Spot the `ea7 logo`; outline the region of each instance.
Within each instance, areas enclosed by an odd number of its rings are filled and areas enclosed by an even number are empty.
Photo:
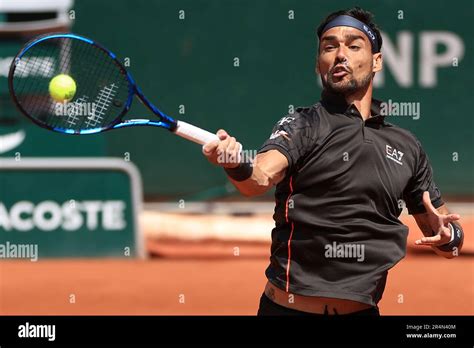
[[[282,136],[287,139],[289,139],[289,136],[287,132],[282,130],[278,131],[275,131],[275,132],[271,134],[270,139],[274,139],[280,136]]]
[[[397,163],[401,165],[403,165],[402,160],[404,153],[396,149],[391,147],[390,145],[386,145],[386,157]]]
[[[283,118],[279,120],[278,125],[282,126],[283,125],[286,123],[289,123],[295,120],[295,117],[283,117]]]

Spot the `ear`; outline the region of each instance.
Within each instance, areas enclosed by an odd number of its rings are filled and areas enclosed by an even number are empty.
[[[315,70],[318,75],[320,74],[319,61],[318,57],[317,59],[316,57],[316,65]]]
[[[378,53],[373,54],[373,70],[371,70],[375,73],[378,72],[382,70],[383,62],[382,52],[381,54],[380,52]]]

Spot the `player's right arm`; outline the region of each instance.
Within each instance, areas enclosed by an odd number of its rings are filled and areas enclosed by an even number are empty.
[[[229,179],[238,190],[245,196],[255,196],[263,194],[283,180],[289,164],[287,158],[277,150],[273,149],[259,154],[253,159],[252,175],[247,179],[242,181],[237,181],[229,177]],[[232,159],[237,158],[238,152],[241,148],[241,144],[237,142],[235,138],[230,136],[223,130],[219,130],[217,134],[220,140],[206,144],[203,148],[203,152],[210,162],[224,168],[235,168],[241,165]]]
[[[269,137],[260,148],[257,155],[252,161],[252,166],[245,162],[247,158],[236,159],[241,146],[236,139],[223,130],[216,132],[219,139],[204,146],[203,152],[210,162],[225,168],[229,179],[240,192],[247,196],[261,195],[293,174],[304,162],[316,142],[317,136],[317,118],[310,112],[312,108],[298,108],[296,112],[286,115],[275,124]]]

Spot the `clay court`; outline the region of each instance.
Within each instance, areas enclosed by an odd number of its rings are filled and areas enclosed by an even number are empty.
[[[381,315],[474,315],[474,175],[472,99],[472,3],[432,1],[428,5],[410,0],[359,1],[357,6],[352,1],[150,0],[104,0],[0,0],[0,193],[0,317],[20,315],[205,315],[256,315],[266,280],[275,199],[284,211],[289,233],[277,247],[321,233],[321,225],[339,241],[361,244],[372,236],[400,241],[385,231],[402,200],[414,207],[422,190],[429,190],[434,203],[441,193],[451,212],[460,214],[465,238],[460,257],[445,260],[428,247],[414,245],[422,235],[413,218],[404,213],[400,219],[410,228],[406,257],[389,271],[386,288],[379,306]],[[38,262],[1,252],[3,244],[37,247]],[[336,271],[312,258],[301,270],[314,270],[329,283]],[[203,151],[202,146],[216,139],[216,130],[225,129],[230,137],[220,136],[219,151]],[[343,234],[347,229],[331,228],[336,222],[354,224],[353,238]],[[308,226],[302,238],[291,239],[296,224]],[[282,185],[276,195],[262,192],[278,182]],[[370,246],[388,254],[384,239]],[[259,152],[267,152],[262,167],[255,161]],[[291,218],[294,198],[301,210]],[[311,222],[320,210],[322,224]],[[345,280],[358,281],[351,270]],[[289,244],[286,258],[294,263]],[[362,264],[361,273],[376,262]],[[240,157],[239,166],[229,165]]]
[[[201,240],[189,241],[165,238],[160,239],[147,237],[147,250],[151,256],[145,260],[91,259],[46,260],[41,258],[38,262],[22,261],[0,261],[0,315],[254,315],[266,280],[264,274],[269,254],[269,244],[263,241]],[[470,233],[474,226],[474,217],[461,219],[466,235],[464,253],[461,257],[450,260],[439,257],[428,250],[413,247],[413,242],[420,234],[411,217],[406,216],[402,219],[410,228],[407,257],[390,271],[384,296],[379,305],[382,315],[474,315],[474,284],[473,273],[474,240]],[[235,246],[239,246],[239,256],[235,255]]]

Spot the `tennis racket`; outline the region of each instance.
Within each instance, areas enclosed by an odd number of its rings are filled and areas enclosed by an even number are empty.
[[[216,135],[185,122],[176,120],[162,112],[145,97],[131,75],[119,61],[115,54],[93,40],[70,33],[56,33],[39,36],[28,42],[16,56],[11,65],[8,80],[10,93],[18,109],[26,116],[41,127],[61,133],[78,135],[98,133],[113,129],[135,126],[152,126],[164,128],[181,137],[202,145],[218,139]],[[64,75],[73,79],[75,86],[75,92],[72,98],[58,102],[50,93],[50,81],[58,75]],[[123,119],[131,107],[135,95],[157,118],[151,119]]]

